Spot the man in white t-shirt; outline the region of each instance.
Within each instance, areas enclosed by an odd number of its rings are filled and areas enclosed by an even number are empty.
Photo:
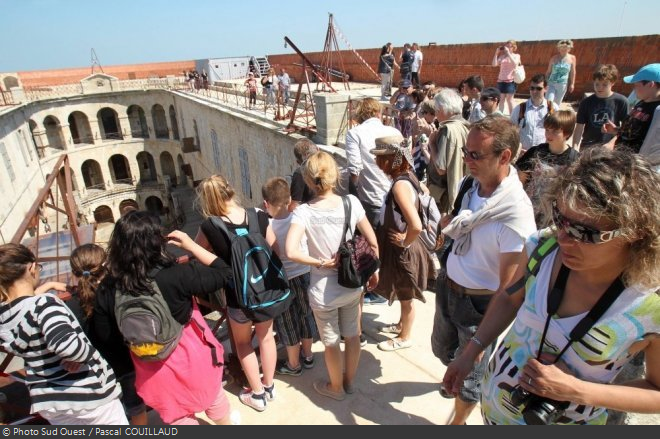
[[[511,164],[519,145],[519,134],[514,124],[505,117],[489,116],[473,125],[463,149],[464,159],[474,179],[472,185],[462,199],[461,208],[455,219],[450,215],[442,219],[443,233],[454,239],[443,273],[436,284],[436,309],[432,338],[432,348],[434,353],[447,367],[468,344],[473,343],[484,349],[482,360],[476,363],[466,378],[458,395],[451,395],[441,386],[441,395],[450,398],[455,397],[455,414],[450,424],[463,425],[481,397],[480,383],[494,346],[483,346],[474,336],[494,293],[509,285],[518,267],[526,239],[536,230],[532,205],[517,175],[517,171]]]
[[[414,88],[419,88],[421,83],[420,78],[423,62],[423,53],[419,49],[418,43],[414,43],[412,47],[413,56],[414,56],[412,65],[411,69],[412,75],[411,77]]]

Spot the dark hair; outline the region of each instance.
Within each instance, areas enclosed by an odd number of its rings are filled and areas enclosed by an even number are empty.
[[[28,265],[32,263],[36,262],[36,258],[32,252],[26,247],[22,245],[10,243],[0,246],[0,302],[4,302],[8,300],[8,289],[18,280],[24,276]]]
[[[576,113],[571,110],[561,110],[547,115],[544,120],[544,128],[555,129],[555,130],[560,129],[567,140],[573,135],[576,124]]]
[[[106,254],[104,249],[97,245],[91,244],[87,244],[79,247],[74,250],[70,257],[70,263],[73,274],[79,279],[78,284],[78,296],[80,300],[81,306],[87,318],[90,318],[93,314],[96,291],[100,283],[107,273],[104,263],[106,258]]]
[[[492,87],[488,87],[483,90],[481,94],[481,98],[493,98],[498,102],[502,101],[501,100],[501,93],[498,88]]]
[[[154,293],[150,283],[149,272],[156,267],[168,268],[174,264],[174,257],[167,252],[165,239],[163,237],[161,228],[156,217],[148,212],[133,211],[127,214],[116,223],[109,244],[107,264],[109,272],[117,280],[117,286],[123,293],[136,296]]]
[[[547,79],[545,75],[546,74],[536,74],[538,75],[534,75],[531,79],[531,82],[534,83],[540,84],[542,83],[544,87],[547,86]]]
[[[466,78],[465,82],[470,89],[475,88],[476,88],[481,92],[484,88],[484,82],[481,76],[475,75],[467,78]]]
[[[387,44],[383,46],[381,50],[380,56],[382,56],[386,54],[388,54],[388,46]]]

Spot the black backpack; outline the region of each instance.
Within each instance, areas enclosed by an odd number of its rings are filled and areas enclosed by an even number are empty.
[[[183,327],[179,322],[175,320],[157,284],[153,279],[159,270],[155,269],[148,274],[152,279],[151,284],[154,294],[148,295],[133,296],[116,290],[115,295],[115,316],[118,327],[131,352],[143,361],[163,361],[168,357],[177,345],[181,336]]]
[[[284,312],[290,305],[293,297],[290,290],[286,274],[281,261],[266,242],[259,229],[259,222],[256,210],[252,209],[247,209],[248,228],[238,228],[235,233],[231,232],[219,217],[210,217],[211,223],[225,234],[230,239],[230,249],[233,283],[227,290],[227,294],[232,294],[234,301],[250,320],[257,322],[263,322],[275,318]]]

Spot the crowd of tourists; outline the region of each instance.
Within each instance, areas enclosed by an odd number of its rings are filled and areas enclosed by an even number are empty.
[[[204,219],[194,239],[179,231],[164,235],[157,219],[145,212],[129,211],[116,224],[107,251],[95,245],[80,246],[70,257],[76,288],[50,282],[41,284],[38,258],[23,245],[0,245],[0,346],[25,360],[25,380],[32,399],[32,411],[54,424],[146,424],[146,407],[154,408],[168,425],[197,424],[196,413],[204,412],[216,424],[238,423],[223,387],[223,349],[204,319],[198,303],[216,304],[227,315],[232,346],[246,379],[238,401],[262,413],[277,399],[276,375],[300,376],[315,365],[312,344],[322,342],[327,377],[312,384],[316,393],[341,402],[357,391],[361,381],[362,309],[364,303],[399,301],[400,318],[378,329],[391,337],[376,346],[384,353],[411,348],[416,305],[435,293],[435,316],[428,346],[447,369],[439,388],[442,397],[455,400],[451,424],[463,425],[479,402],[485,424],[605,424],[609,410],[660,414],[660,203],[660,114],[660,64],[651,64],[622,79],[635,87],[635,103],[612,91],[620,77],[614,64],[597,66],[593,74],[594,94],[581,102],[577,113],[560,106],[564,95],[575,89],[575,61],[570,40],[561,40],[546,73],[531,77],[530,99],[514,107],[514,71],[522,63],[514,40],[498,48],[492,63],[501,67],[498,83],[488,88],[479,75],[467,77],[456,90],[421,82],[423,56],[417,44],[406,47],[398,62],[389,43],[381,53],[382,96],[399,111],[390,125],[377,98],[360,100],[353,116],[357,124],[346,135],[347,194],[340,195],[340,170],[334,158],[306,138],[295,144],[296,170],[290,178],[275,176],[262,187],[263,204],[257,209],[243,206],[230,181],[218,174],[204,179],[197,187],[197,205]],[[364,253],[378,259],[380,268],[368,272],[356,283],[346,282],[343,249],[360,235]],[[632,359],[641,355],[647,372],[636,380],[620,382],[615,379]],[[179,264],[167,249],[172,244],[190,253],[193,261]],[[394,67],[400,68],[399,90],[390,93]],[[279,361],[274,332],[287,351]],[[52,291],[74,293],[65,303]],[[271,294],[267,300],[247,300],[258,294]]]

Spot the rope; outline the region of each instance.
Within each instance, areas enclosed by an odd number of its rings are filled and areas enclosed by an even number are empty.
[[[336,24],[336,20],[333,20],[333,26],[336,32],[342,40],[347,46],[355,55],[368,69],[374,76],[376,80],[380,81],[380,77],[363,58],[352,46]]]

